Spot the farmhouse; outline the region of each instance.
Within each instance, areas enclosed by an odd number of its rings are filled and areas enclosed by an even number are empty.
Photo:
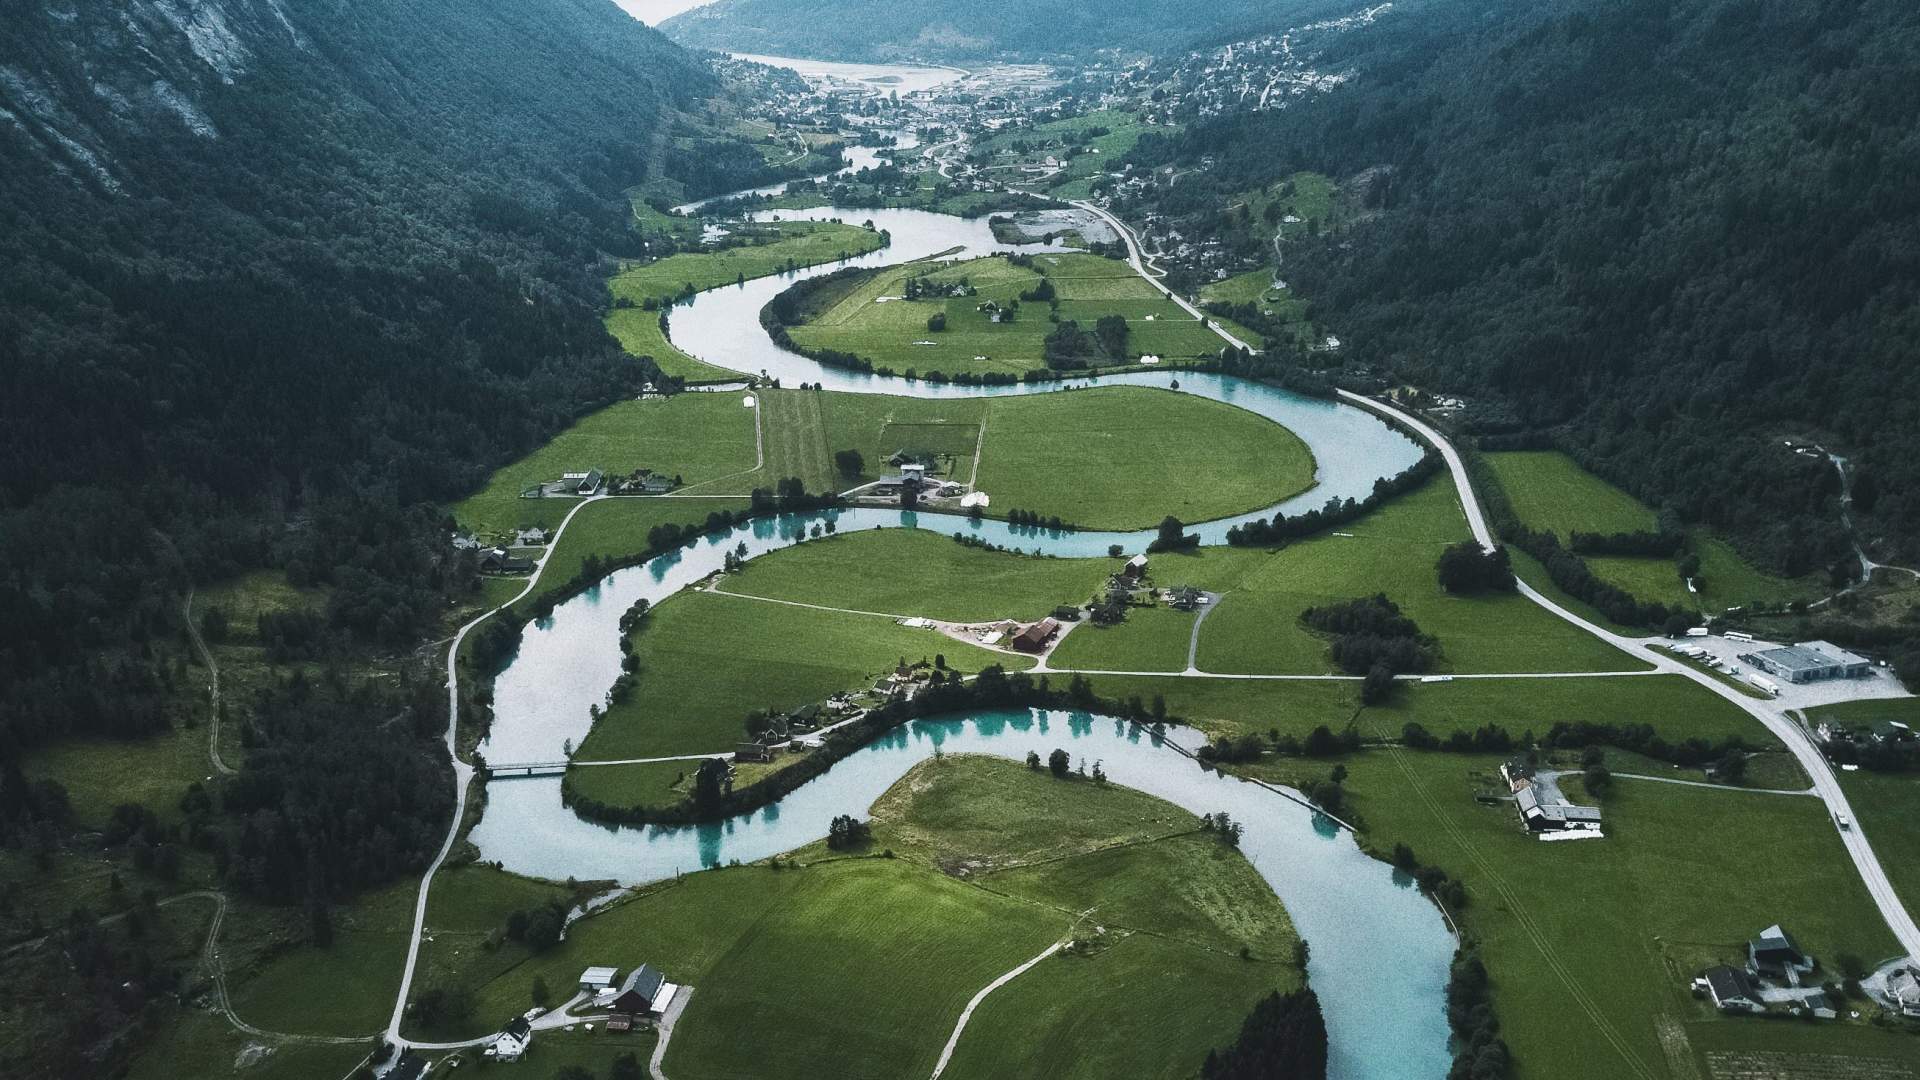
[[[1043,650],[1058,632],[1060,627],[1059,620],[1049,617],[1043,619],[1024,628],[1014,635],[1011,643],[1014,648],[1024,652],[1037,653]]]
[[[1522,820],[1529,831],[1538,833],[1574,830],[1585,831],[1598,831],[1602,823],[1602,811],[1597,807],[1582,806],[1561,802],[1546,802],[1540,797],[1537,785],[1529,783],[1517,790],[1516,800]]]
[[[1800,976],[1811,973],[1815,966],[1813,958],[1804,953],[1793,939],[1778,923],[1767,928],[1748,943],[1748,972],[1758,978],[1784,979],[1797,986]]]
[[[1858,678],[1870,674],[1872,665],[1869,660],[1825,641],[1813,641],[1766,650],[1752,654],[1751,661],[1770,674],[1795,684],[1838,678]]]
[[[1124,578],[1137,581],[1145,578],[1148,567],[1148,559],[1145,554],[1135,556],[1126,563],[1121,572]]]
[[[735,758],[736,762],[766,762],[772,760],[772,750],[767,744],[759,742],[743,742],[736,745]]]
[[[1762,1012],[1765,1007],[1758,994],[1745,972],[1725,965],[1707,970],[1703,975],[1701,981],[1714,1005],[1724,1011]]]
[[[1503,780],[1507,783],[1509,791],[1516,793],[1530,785],[1535,773],[1535,766],[1530,758],[1523,754],[1515,757],[1502,764],[1500,772]]]
[[[628,975],[610,1002],[612,1011],[640,1015],[663,1012],[669,1004],[678,987],[666,981],[662,973],[649,965],[643,964]]]
[[[587,968],[581,975],[578,984],[580,990],[585,993],[596,994],[609,989],[614,985],[617,977],[617,969],[609,966],[596,966]]]
[[[590,496],[598,493],[604,482],[604,473],[597,468],[584,472],[571,472],[563,474],[561,478],[561,487],[581,496]]]
[[[493,1060],[509,1062],[517,1061],[523,1056],[531,1041],[531,1024],[523,1017],[514,1017],[485,1049],[484,1056]]]
[[[532,560],[513,556],[503,549],[496,548],[489,550],[482,554],[479,560],[479,570],[484,573],[530,573],[536,566]]]

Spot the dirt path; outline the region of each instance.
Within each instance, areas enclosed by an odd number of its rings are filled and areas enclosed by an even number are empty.
[[[196,590],[190,586],[184,605],[184,614],[187,631],[191,644],[209,673],[210,711],[208,722],[209,738],[209,754],[212,766],[217,773],[224,776],[235,775],[236,771],[225,763],[220,755],[219,740],[221,724],[221,691],[219,667],[203,638],[193,616],[193,606]]]
[[[1750,788],[1668,777],[1663,777],[1640,774],[1613,772],[1612,777],[1725,791],[1787,796],[1818,797],[1818,792],[1812,788],[1804,789],[1770,789]]]
[[[1063,937],[1032,958],[999,976],[973,996],[963,1010],[930,1076],[930,1080],[937,1080],[947,1067],[961,1037],[975,1011],[984,1000],[995,991],[1026,972],[1064,947],[1068,939]],[[656,1080],[665,1079],[656,1073]]]

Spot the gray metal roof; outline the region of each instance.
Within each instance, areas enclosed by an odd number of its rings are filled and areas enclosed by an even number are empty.
[[[1823,641],[1816,641],[1802,644],[1783,646],[1757,653],[1757,657],[1780,668],[1791,671],[1810,671],[1869,663],[1866,659]]]

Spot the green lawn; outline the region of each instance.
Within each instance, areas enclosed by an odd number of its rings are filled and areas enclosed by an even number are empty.
[[[1157,355],[1167,362],[1216,356],[1222,343],[1216,335],[1138,276],[1126,263],[1091,255],[1064,253],[1035,256],[1032,268],[1016,266],[999,256],[948,263],[922,262],[878,271],[855,287],[836,291],[827,305],[790,330],[793,340],[804,347],[832,349],[861,356],[879,367],[902,373],[995,373],[1019,375],[1045,367],[1043,341],[1054,328],[1046,302],[1018,300],[1046,277],[1055,281],[1059,320],[1076,320],[1089,332],[1103,315],[1126,317],[1131,332],[1124,351],[1102,361],[1107,366],[1136,362],[1143,355]],[[941,287],[971,286],[978,294],[903,300],[909,277],[922,277]],[[1004,308],[1019,305],[1013,321],[996,323],[980,307],[990,301]],[[945,316],[946,329],[930,332],[927,321],[937,313]]]
[[[689,793],[688,782],[698,766],[697,761],[669,761],[574,769],[567,778],[568,788],[577,794],[611,806],[636,807],[668,807],[684,802]],[[736,786],[744,786],[744,782],[737,780]]]
[[[1837,771],[1853,811],[1909,912],[1920,918],[1920,776],[1861,771]],[[1884,719],[1920,726],[1920,697],[1887,701],[1858,701],[1808,710],[1809,721],[1834,720],[1863,727]]]
[[[1151,676],[1093,676],[1093,689],[1103,697],[1122,700],[1135,696],[1150,702],[1156,693],[1165,699],[1169,712],[1215,734],[1231,735],[1277,731],[1299,737],[1323,723],[1337,732],[1354,723],[1365,738],[1398,739],[1405,724],[1414,720],[1439,736],[1492,723],[1504,727],[1517,739],[1529,730],[1541,737],[1558,721],[1650,725],[1671,742],[1694,736],[1714,740],[1737,733],[1755,748],[1778,745],[1764,729],[1734,705],[1679,675],[1552,679],[1462,679],[1450,683],[1402,685],[1392,703],[1362,709],[1356,682],[1263,681]]]
[[[1075,628],[1049,658],[1049,666],[1065,670],[1077,669],[1119,671],[1184,671],[1196,614],[1161,606],[1129,608],[1126,620],[1110,627],[1088,623]]]
[[[578,500],[571,497],[524,499],[519,495],[530,486],[558,479],[564,473],[599,469],[622,476],[642,466],[669,476],[679,475],[687,485],[755,468],[754,411],[743,407],[740,394],[690,393],[663,400],[623,401],[586,417],[528,456],[497,471],[482,490],[448,508],[460,525],[484,534],[501,534],[520,526],[556,527]]]
[[[1517,738],[1529,730],[1542,737],[1557,723],[1583,721],[1621,726],[1648,724],[1672,743],[1695,736],[1713,741],[1736,734],[1755,747],[1775,746],[1778,742],[1745,711],[1682,675],[1648,675],[1644,676],[1496,680],[1464,679],[1448,683],[1404,685],[1391,703],[1364,709],[1358,721],[1364,733],[1397,739],[1406,722],[1416,721],[1438,734],[1490,723],[1502,726]]]
[[[973,647],[927,630],[906,628],[889,619],[814,610],[704,592],[685,592],[656,608],[632,640],[641,672],[630,699],[610,709],[579,749],[583,761],[727,751],[744,737],[743,720],[750,711],[769,708],[790,709],[846,690],[861,689],[894,668],[902,657],[914,663],[943,653],[958,670],[975,671],[991,662],[1020,667],[1020,658]]]
[[[1879,958],[1895,948],[1817,800],[1651,784],[1617,784],[1606,802],[1608,839],[1568,844],[1538,843],[1518,828],[1511,805],[1480,806],[1472,795],[1497,783],[1497,758],[1414,752],[1373,752],[1349,758],[1348,803],[1375,848],[1407,842],[1422,861],[1440,866],[1464,882],[1471,901],[1460,915],[1480,946],[1495,984],[1495,1005],[1521,1077],[1608,1080],[1635,1075],[1630,1060],[1654,1078],[1694,1078],[1702,1046],[1688,1044],[1694,1030],[1713,1029],[1701,1043],[1726,1046],[1718,1031],[1729,1026],[1778,1040],[1777,1047],[1845,1053],[1849,1042],[1830,1026],[1723,1020],[1687,992],[1686,982],[1705,966],[1738,958],[1747,936],[1780,921],[1814,954],[1830,963],[1842,953]],[[1285,779],[1302,765],[1268,770]]]
[[[683,252],[652,262],[626,267],[608,283],[613,297],[632,306],[610,308],[605,320],[607,330],[631,356],[651,356],[664,372],[694,383],[733,381],[741,374],[698,360],[676,347],[660,329],[661,311],[644,309],[645,302],[670,303],[686,295],[797,268],[811,266],[877,250],[883,242],[876,232],[852,224],[802,221],[767,223],[748,227],[759,242],[712,252]],[[637,219],[684,237],[687,220],[663,215],[635,199]],[[697,239],[698,222],[691,225]]]
[[[1084,604],[1105,581],[1114,564],[1106,560],[1060,559],[1010,555],[962,545],[949,537],[925,531],[884,530],[842,535],[755,560],[723,585],[731,593],[958,622],[982,622],[1008,618],[1029,621],[1042,617],[1061,604]]]

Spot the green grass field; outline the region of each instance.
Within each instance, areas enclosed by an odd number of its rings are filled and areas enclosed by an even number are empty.
[[[1217,356],[1222,341],[1177,305],[1163,297],[1125,263],[1092,255],[1061,253],[1035,256],[1033,269],[1013,265],[999,256],[948,263],[921,262],[880,271],[859,285],[836,294],[838,299],[789,332],[798,345],[849,352],[895,372],[1020,374],[1045,367],[1043,341],[1054,328],[1045,302],[1018,303],[1019,294],[1035,287],[1044,276],[1053,280],[1059,298],[1058,318],[1076,320],[1089,332],[1102,315],[1121,315],[1129,321],[1130,333],[1124,354],[1106,359],[1107,366],[1134,362],[1146,354],[1170,361]],[[978,295],[903,300],[907,278],[920,276],[939,286],[971,285]],[[978,309],[989,300],[1003,307],[1020,306],[1014,321],[997,323]],[[947,329],[934,333],[927,328],[930,316],[944,314]]]
[[[341,1045],[288,1043],[272,1045],[235,1029],[216,1013],[183,1010],[155,1030],[133,1060],[126,1075],[131,1080],[179,1080],[184,1077],[205,1080],[333,1080],[348,1076],[373,1048],[375,1041]]]
[[[605,318],[606,328],[628,354],[638,357],[651,357],[665,374],[681,377],[689,383],[728,382],[742,378],[741,373],[712,365],[691,356],[672,343],[660,326],[661,312],[634,307],[611,309]]]
[[[1570,457],[1556,451],[1512,451],[1484,455],[1521,520],[1533,527],[1557,533],[1565,541],[1573,531],[1604,533],[1653,531],[1657,524],[1655,512],[1630,495],[1579,467]]]
[[[1740,957],[1744,939],[1773,922],[1783,923],[1812,953],[1831,963],[1843,952],[1878,959],[1895,948],[1817,800],[1623,781],[1606,800],[1608,839],[1571,844],[1539,844],[1518,828],[1511,805],[1479,806],[1471,796],[1497,783],[1495,758],[1419,752],[1373,752],[1349,758],[1348,804],[1362,822],[1366,841],[1381,849],[1406,841],[1422,861],[1440,866],[1465,883],[1471,902],[1459,916],[1479,942],[1496,988],[1495,1006],[1524,1080],[1548,1077],[1603,1080],[1635,1075],[1630,1060],[1655,1078],[1697,1077],[1701,1047],[1688,1043],[1694,1030],[1730,1027],[1779,1040],[1778,1047],[1845,1052],[1849,1041],[1828,1035],[1835,1027],[1722,1019],[1688,993],[1686,984],[1701,968]],[[1907,1060],[1920,1060],[1920,1043],[1910,1043]],[[1756,873],[1755,856],[1762,851],[1767,869]]]
[[[630,355],[652,357],[664,373],[679,376],[692,383],[732,381],[741,374],[698,360],[676,347],[660,329],[661,312],[643,308],[648,299],[661,303],[676,301],[690,291],[699,292],[800,267],[807,267],[877,250],[883,243],[876,232],[856,225],[832,222],[782,222],[751,226],[760,242],[711,252],[682,252],[654,262],[626,267],[608,283],[614,299],[628,302],[631,306],[610,308],[605,320],[607,329]],[[645,225],[686,239],[690,227],[693,240],[698,238],[699,221],[663,215],[635,199],[636,217]]]
[[[1570,457],[1555,451],[1517,451],[1484,454],[1518,517],[1531,527],[1556,532],[1565,543],[1574,531],[1604,533],[1650,531],[1658,527],[1655,512],[1625,492],[1580,468]],[[1585,558],[1595,574],[1644,601],[1712,611],[1760,602],[1777,603],[1819,597],[1824,591],[1813,578],[1784,579],[1750,566],[1728,543],[1700,529],[1690,530],[1690,541],[1701,562],[1697,594],[1687,590],[1673,559],[1602,556]]]
[[[883,245],[877,232],[852,224],[832,222],[792,221],[759,224],[749,227],[757,242],[711,252],[681,253],[653,262],[626,267],[608,283],[613,296],[640,305],[646,300],[674,300],[690,292],[699,292],[800,267],[807,267],[877,250]]]
[[[1148,528],[1170,514],[1192,523],[1275,504],[1312,486],[1315,462],[1304,442],[1284,428],[1245,410],[1170,392],[1134,387],[1102,387],[1041,396],[992,399],[977,487],[989,494],[996,509],[1022,508],[1060,517],[1089,528]]]
[[[1113,386],[1034,396],[942,401],[791,390],[761,391],[767,463],[759,472],[696,489],[703,493],[770,485],[780,477],[799,476],[810,490],[844,489],[893,471],[886,461],[902,451],[936,455],[935,476],[976,485],[989,494],[996,516],[1020,508],[1092,528],[1149,528],[1171,513],[1191,523],[1272,505],[1312,485],[1315,467],[1310,451],[1294,433],[1246,410],[1154,388]],[[833,453],[847,449],[860,451],[865,469],[856,479],[834,471]],[[1205,440],[1190,438],[1195,429],[1209,432]]]
[[[304,936],[305,921],[295,919],[291,939],[254,969],[229,975],[229,992],[234,1011],[247,1022],[271,1031],[342,1036],[372,1035],[384,1027],[398,991],[417,897],[417,880],[405,879],[333,911],[334,942],[325,950],[311,945]],[[314,994],[314,987],[353,987],[353,993]]]
[[[658,525],[673,523],[689,527],[702,526],[710,513],[742,511],[750,507],[747,499],[618,498],[595,503],[576,515],[548,558],[539,583],[540,589],[557,586],[577,576],[587,556],[598,556],[604,559],[625,557],[648,550],[648,532]]]
[[[1062,670],[1083,669],[1087,670],[1169,672],[1185,670],[1195,614],[1160,606],[1130,608],[1124,622],[1109,627],[1087,623],[1075,628],[1049,658],[1049,665]]]
[[[1032,772],[1015,763],[961,756],[922,763],[876,802],[868,857],[839,858],[817,842],[791,854],[779,871],[763,865],[709,871],[679,878],[576,924],[562,945],[498,971],[445,963],[446,935],[428,944],[428,970],[469,979],[479,1006],[462,1032],[477,1034],[525,1006],[534,977],[565,988],[586,965],[652,963],[696,991],[677,1027],[664,1067],[677,1078],[919,1075],[929,1071],[963,1005],[978,989],[1066,934],[1087,907],[1100,909],[1104,948],[1048,961],[1009,985],[974,1016],[950,1075],[1003,1076],[1009,1053],[1032,1052],[1072,1077],[1106,1077],[1114,1062],[1130,1062],[1133,1076],[1189,1076],[1208,1049],[1230,1040],[1247,1008],[1268,990],[1297,986],[1291,923],[1268,887],[1238,854],[1195,832],[1192,815],[1130,790]],[[1156,996],[1186,998],[1170,1012],[1181,1024],[1136,1024],[1144,1006],[1170,1008]],[[449,880],[448,887],[492,891],[497,879]],[[1061,991],[1085,994],[1075,1009],[1055,999]],[[973,884],[944,871],[972,867]],[[507,908],[504,901],[484,908],[489,919]]]
[[[933,532],[896,529],[841,535],[753,561],[723,584],[730,593],[959,622],[982,622],[1008,618],[1031,622],[1062,604],[1084,604],[1104,582],[1114,564],[1109,561],[1014,556],[967,546]]]
[[[1735,733],[1757,748],[1778,745],[1765,730],[1737,707],[1681,676],[1651,675],[1627,677],[1459,680],[1449,683],[1403,685],[1391,703],[1362,709],[1356,682],[1265,681],[1151,676],[1095,676],[1090,679],[1097,694],[1112,699],[1164,697],[1171,715],[1187,719],[1212,734],[1232,735],[1278,731],[1298,737],[1323,724],[1338,732],[1354,724],[1365,738],[1397,740],[1406,722],[1418,722],[1438,736],[1491,723],[1504,727],[1517,739],[1530,730],[1541,737],[1557,722],[1586,721],[1621,725],[1647,723],[1671,742],[1694,736],[1715,740]]]
[[[740,394],[680,394],[668,400],[623,401],[586,417],[531,454],[495,473],[482,490],[448,508],[460,525],[483,534],[501,534],[518,527],[555,527],[579,501],[571,497],[524,499],[519,495],[530,486],[559,479],[562,474],[598,468],[620,476],[643,467],[671,476],[678,475],[689,485],[755,468],[754,411],[743,407]]]
[[[77,821],[94,829],[105,824],[116,806],[127,803],[142,804],[168,823],[181,820],[180,800],[192,783],[211,780],[213,772],[205,726],[185,727],[138,741],[99,739],[66,740],[29,752],[19,766],[27,778],[53,778],[65,787]],[[200,668],[189,669],[191,678],[202,678]],[[203,703],[197,715],[204,719],[208,711]],[[235,750],[229,748],[227,760],[232,761]]]
[[[579,748],[581,760],[613,760],[729,750],[744,737],[743,721],[748,712],[769,708],[788,709],[823,699],[838,691],[860,689],[892,670],[903,657],[914,663],[943,653],[954,668],[971,672],[996,661],[1010,668],[1021,666],[1020,658],[973,647],[930,631],[903,627],[889,619],[816,610],[703,592],[687,592],[657,607],[633,640],[641,672],[630,700],[611,709]]]
[[[1453,487],[1436,480],[1344,528],[1273,552],[1220,548],[1158,558],[1151,569],[1156,583],[1166,586],[1190,583],[1225,595],[1201,631],[1198,665],[1202,670],[1225,673],[1327,673],[1333,670],[1325,641],[1302,627],[1298,617],[1310,605],[1384,592],[1441,645],[1441,672],[1531,672],[1633,670],[1652,666],[1588,635],[1516,594],[1463,597],[1447,595],[1438,586],[1434,565],[1443,548],[1468,534]]]

